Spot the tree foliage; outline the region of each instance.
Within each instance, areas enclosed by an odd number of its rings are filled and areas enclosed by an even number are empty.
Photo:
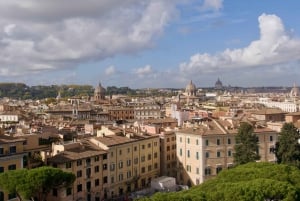
[[[277,158],[277,162],[280,163],[294,165],[300,168],[300,145],[298,141],[300,137],[300,135],[297,129],[293,124],[294,123],[285,123],[282,128],[280,134],[278,142],[276,144],[275,153]]]
[[[300,200],[300,170],[293,166],[269,163],[248,163],[248,164],[237,166],[231,169],[222,171],[216,178],[209,180],[198,186],[194,186],[189,190],[170,193],[158,193],[149,198],[141,198],[140,201],[162,201],[167,200],[190,201],[230,201],[234,200],[245,201],[276,201],[280,200],[285,201],[295,201]]]
[[[236,140],[236,144],[234,147],[235,151],[234,156],[234,163],[237,165],[241,164],[245,164],[249,162],[253,162],[260,159],[258,152],[259,147],[258,143],[258,139],[256,135],[254,133],[253,126],[247,123],[242,123],[239,129],[235,139]]]
[[[35,196],[40,200],[45,200],[46,197],[51,190],[51,189],[56,188],[66,187],[72,184],[75,180],[75,176],[73,173],[65,172],[60,169],[44,166],[46,167],[42,167],[28,170],[28,169],[11,170],[0,174],[0,186],[5,192],[10,193],[15,193],[20,200],[29,199],[34,200]]]

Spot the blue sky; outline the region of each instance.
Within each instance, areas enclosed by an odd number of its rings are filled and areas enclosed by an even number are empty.
[[[199,87],[213,86],[216,80],[220,78],[224,85],[241,86],[291,86],[295,83],[300,84],[299,78],[300,74],[299,66],[300,56],[300,28],[299,17],[300,1],[296,0],[275,1],[265,0],[242,1],[232,0],[88,0],[72,0],[72,7],[69,0],[0,0],[0,82],[21,82],[31,85],[70,84],[85,84],[96,85],[99,81],[105,86],[128,86],[132,88],[157,87],[184,87],[191,80]]]

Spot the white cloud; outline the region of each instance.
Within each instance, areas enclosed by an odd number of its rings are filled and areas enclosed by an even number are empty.
[[[134,73],[138,75],[139,77],[143,77],[149,75],[153,73],[153,70],[151,66],[150,65],[146,65],[146,66],[136,69],[135,69]]]
[[[223,6],[223,0],[204,0],[203,4],[200,9],[203,11],[204,10],[212,10],[216,11],[220,10]]]
[[[110,66],[107,68],[106,67],[105,74],[108,76],[110,76],[116,73],[116,70],[114,66],[112,65]]]
[[[179,1],[165,0],[101,0],[103,1],[91,0],[84,1],[76,0],[72,1],[72,7],[69,0],[53,0],[49,1],[31,0],[17,1],[19,0],[11,0],[9,1],[0,1],[0,76],[22,75],[65,68],[74,68],[79,64],[88,61],[100,61],[107,58],[122,54],[136,53],[143,49],[151,47],[153,42],[159,35],[163,33],[164,29],[176,14],[176,4]]]
[[[258,19],[260,31],[260,38],[250,43],[247,47],[239,49],[227,49],[220,53],[213,55],[206,53],[199,53],[192,56],[188,62],[184,62],[180,64],[180,70],[188,74],[193,74],[199,72],[212,72],[244,68],[267,66],[293,61],[300,60],[300,40],[292,37],[288,35],[280,18],[275,15],[262,14]]]

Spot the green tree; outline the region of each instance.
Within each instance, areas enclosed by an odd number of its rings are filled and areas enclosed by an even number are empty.
[[[253,126],[247,123],[243,122],[240,126],[238,130],[238,133],[235,138],[236,142],[236,144],[234,147],[235,151],[234,156],[234,163],[237,165],[241,164],[245,164],[249,162],[253,162],[260,159],[258,152],[259,147],[258,143],[258,139],[254,132]]]
[[[266,163],[258,163],[254,162],[241,165],[235,167],[221,172],[216,178],[208,180],[199,186],[195,186],[188,190],[170,193],[157,193],[151,197],[139,199],[142,201],[162,201],[166,200],[191,201],[230,201],[234,200],[243,201],[267,201],[265,200],[274,201],[300,201],[300,171],[297,167],[282,164]]]
[[[60,169],[44,166],[46,167],[42,167],[28,170],[29,169],[24,169],[8,171],[0,174],[0,186],[4,191],[8,193],[12,193],[16,194],[20,201],[28,199],[35,200],[35,198],[41,201],[45,200],[49,192],[54,188],[61,188],[70,186],[74,182],[76,177],[73,173],[65,172]]]
[[[280,134],[278,142],[276,144],[275,153],[277,158],[277,162],[280,163],[294,165],[300,168],[300,145],[298,141],[300,137],[299,131],[297,129],[294,125],[293,123],[285,123],[282,128]]]

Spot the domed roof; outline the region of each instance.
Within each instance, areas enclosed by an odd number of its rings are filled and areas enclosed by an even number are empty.
[[[298,97],[300,94],[299,88],[295,85],[297,84],[294,84],[294,86],[291,90],[290,95],[292,97]]]
[[[185,89],[186,93],[190,94],[194,94],[196,91],[196,87],[194,83],[193,84],[192,79],[189,84],[186,86],[186,91]]]
[[[106,89],[102,87],[100,82],[99,84],[95,89],[95,93],[100,94],[104,94],[106,90],[104,90]]]

